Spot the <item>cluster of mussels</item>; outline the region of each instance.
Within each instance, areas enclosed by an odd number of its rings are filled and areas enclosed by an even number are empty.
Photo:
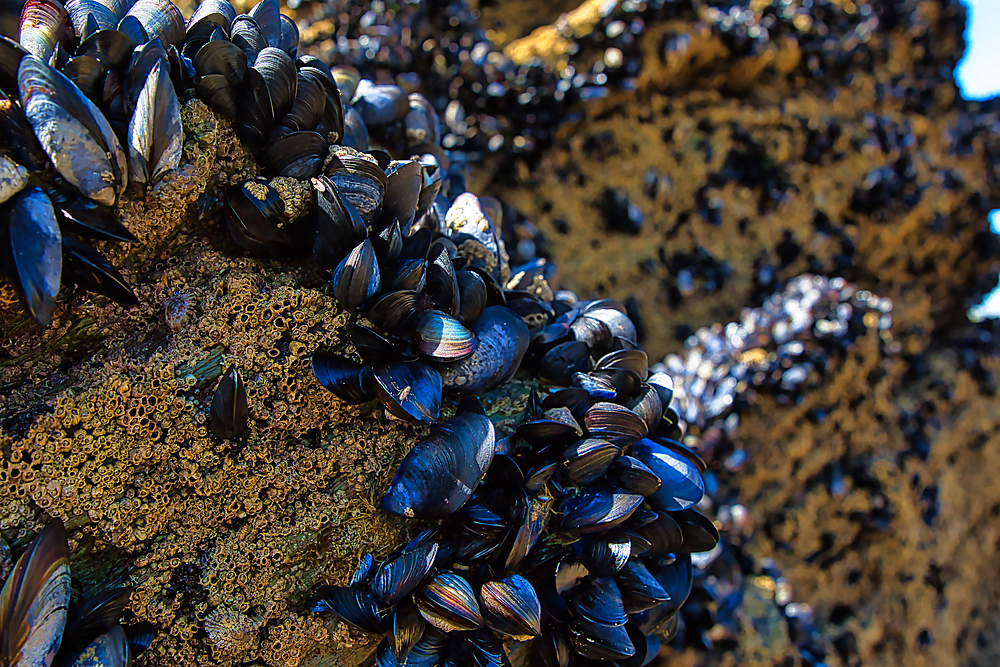
[[[455,416],[436,428],[405,457],[383,501],[383,510],[405,518],[437,521],[378,565],[366,555],[348,586],[318,589],[310,608],[332,613],[359,630],[387,635],[376,651],[379,666],[456,664],[465,658],[489,665],[538,660],[561,666],[599,660],[645,666],[657,653],[661,636],[670,637],[693,581],[691,553],[712,550],[720,539],[714,524],[692,508],[705,496],[702,459],[679,442],[679,416],[669,408],[673,388],[666,374],[648,375],[648,359],[635,343],[635,329],[620,303],[607,299],[581,303],[571,291],[552,293],[532,270],[518,271],[500,287],[491,254],[484,268],[476,265],[496,236],[491,216],[466,192],[452,202],[431,246],[451,239],[469,254],[435,253],[397,261],[398,269],[372,259],[365,278],[389,269],[394,276],[411,264],[428,274],[424,293],[398,289],[380,296],[374,288],[361,309],[380,332],[354,324],[351,337],[366,365],[320,350],[314,357],[314,372],[320,381],[344,400],[356,404],[378,397],[390,413],[418,422],[437,414],[443,388],[478,397],[513,376],[523,361],[545,380],[564,387],[542,398],[532,389],[520,423],[502,438],[476,398],[464,398]],[[403,320],[413,323],[408,336],[395,333]],[[472,324],[469,331],[447,311]]]
[[[58,667],[84,667],[88,665],[102,665],[106,667],[125,667],[149,645],[154,633],[149,623],[121,626],[119,622],[131,593],[131,587],[110,588],[92,596],[82,598],[71,604],[73,586],[71,577],[67,539],[62,521],[57,519],[49,522],[28,546],[15,565],[7,574],[0,596],[0,665],[54,665]],[[0,538],[0,565],[9,555],[9,547]]]
[[[369,224],[386,194],[385,216],[407,208],[414,178],[429,207],[441,182],[440,163],[448,160],[437,146],[440,122],[426,98],[394,86],[375,86],[350,66],[330,68],[314,57],[296,58],[299,31],[280,11],[277,0],[263,0],[246,15],[238,15],[226,0],[203,2],[188,23],[170,0],[81,0],[64,6],[57,0],[28,0],[20,16],[19,43],[0,37],[0,204],[0,244],[4,272],[40,324],[49,325],[61,284],[73,284],[131,306],[137,298],[117,269],[78,236],[131,243],[137,240],[115,216],[114,206],[129,186],[140,196],[179,164],[183,139],[179,102],[196,96],[234,123],[238,134],[270,176],[307,180],[326,171],[318,187],[328,200],[348,199]],[[301,233],[316,233],[316,254],[322,266],[339,249],[338,229],[316,229],[305,221],[296,226],[287,185],[255,178],[227,191],[228,223],[237,244],[257,252],[289,252],[301,246]],[[386,150],[370,149],[370,136],[399,152],[423,156],[419,162],[392,163]],[[331,182],[340,186],[341,195],[322,189]]]

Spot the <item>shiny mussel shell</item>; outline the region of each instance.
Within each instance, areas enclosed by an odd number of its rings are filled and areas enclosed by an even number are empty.
[[[527,349],[530,337],[527,327],[518,315],[504,306],[490,306],[470,327],[478,340],[478,345],[472,355],[444,369],[443,378],[445,386],[462,393],[476,395],[489,391],[506,382],[515,374]]]
[[[418,349],[422,354],[431,359],[441,361],[453,361],[467,357],[472,354],[476,348],[476,335],[467,329],[457,320],[439,311],[432,310],[424,313],[416,325],[416,331],[419,338]]]
[[[541,606],[538,596],[531,584],[518,574],[504,579],[483,584],[480,593],[481,608],[487,625],[492,629],[522,642],[541,635],[540,619],[541,615]]]
[[[472,588],[462,576],[454,573],[441,573],[416,593],[416,601],[421,614],[429,623],[446,632],[475,630],[483,625],[483,619]]]

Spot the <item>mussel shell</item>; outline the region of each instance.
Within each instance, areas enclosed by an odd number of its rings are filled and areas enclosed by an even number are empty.
[[[570,325],[570,329],[575,340],[585,343],[591,350],[596,351],[606,348],[611,342],[612,336],[610,328],[602,321],[598,319],[583,316],[575,319]]]
[[[169,0],[137,0],[125,16],[135,17],[143,27],[149,39],[160,39],[165,46],[172,45],[181,48],[185,35],[185,22],[179,9]]]
[[[430,572],[433,566],[438,549],[437,543],[424,543],[411,550],[405,551],[385,562],[377,570],[371,584],[372,593],[389,605],[395,605],[412,592]]]
[[[669,511],[677,511],[686,509],[698,503],[705,493],[704,481],[697,467],[687,459],[652,441],[643,439],[633,446],[633,455],[651,469],[661,479],[661,488],[649,498],[657,507]]]
[[[195,10],[187,24],[187,37],[186,42],[191,40],[191,30],[203,21],[213,27],[219,27],[228,32],[236,15],[236,11],[228,0],[203,0]]]
[[[591,623],[577,619],[570,626],[569,630],[571,647],[578,655],[592,660],[609,661],[616,661],[631,657],[635,654],[635,649],[630,640],[625,626],[609,626]]]
[[[524,520],[514,536],[513,542],[504,564],[504,571],[513,569],[530,553],[537,543],[548,524],[551,514],[550,507],[552,503],[552,499],[542,496],[536,496],[528,501],[524,516]]]
[[[386,281],[390,289],[397,290],[412,290],[418,292],[422,291],[425,283],[426,269],[426,260],[420,259],[403,259],[397,261],[392,268],[392,276]],[[467,321],[460,319],[463,323]]]
[[[373,575],[375,570],[374,565],[374,559],[372,555],[366,552],[362,556],[357,566],[352,573],[349,583],[349,587],[361,587],[368,583],[368,582]]]
[[[637,349],[623,349],[610,352],[601,357],[595,364],[595,369],[599,370],[620,368],[629,370],[635,373],[643,380],[648,376],[648,357],[644,351]]]
[[[613,626],[623,626],[627,620],[627,616],[623,603],[622,596],[614,579],[609,577],[598,577],[576,588],[567,603],[570,612],[573,617],[594,624]]]
[[[477,412],[461,412],[441,426],[434,429],[426,439],[417,444],[403,460],[383,500],[382,508],[389,513],[410,518],[435,519],[454,513],[467,502],[483,478],[493,458],[495,447],[495,430],[489,418]]]
[[[625,490],[644,496],[650,496],[658,490],[661,484],[660,479],[642,462],[632,456],[621,456],[612,463],[607,472],[608,479]]]
[[[312,77],[299,70],[297,76],[296,95],[290,109],[281,121],[282,125],[294,131],[314,129],[322,117],[325,109],[326,99],[326,92],[322,85]]]
[[[655,634],[645,634],[639,630],[636,624],[630,622],[626,626],[629,639],[632,643],[635,649],[635,654],[630,658],[618,660],[619,667],[645,667],[653,661],[658,655],[661,645],[660,638]]]
[[[541,606],[538,596],[531,584],[519,575],[513,575],[504,579],[486,582],[480,590],[481,607],[486,624],[495,631],[510,636],[519,641],[526,641],[541,634]]]
[[[586,568],[596,577],[602,577],[611,576],[620,571],[629,560],[631,553],[631,541],[623,535],[617,535],[604,538],[593,538],[578,544],[580,548],[579,558]]]
[[[236,126],[236,131],[241,140],[252,150],[257,151],[265,144],[274,121],[273,111],[267,86],[260,72],[252,67],[247,70],[239,101],[240,111]]]
[[[719,533],[713,522],[703,515],[692,509],[671,513],[672,518],[677,522],[683,535],[683,543],[677,552],[684,553],[694,553],[711,551],[718,544],[720,537]]]
[[[312,359],[312,367],[314,375],[323,386],[331,391],[340,399],[352,405],[364,403],[374,399],[377,395],[374,385],[374,379],[371,369],[343,356],[334,354],[324,350],[315,350]]]
[[[148,186],[157,184],[166,173],[178,166],[182,154],[183,132],[181,127],[180,108],[165,62],[157,61],[154,66],[139,96],[136,107],[128,128],[129,159],[130,175],[133,182]]]
[[[670,614],[676,613],[683,605],[690,594],[693,583],[693,568],[690,554],[679,554],[670,565],[649,567],[649,571],[659,583],[670,599],[649,611],[659,610],[661,613]]]
[[[370,240],[365,239],[348,254],[335,269],[332,277],[334,294],[342,307],[349,311],[354,312],[364,303],[380,291],[381,285],[380,272]]]
[[[441,573],[419,590],[415,597],[421,614],[429,623],[446,632],[475,630],[483,625],[483,619],[472,588],[462,576],[454,573]]]
[[[24,188],[28,182],[28,170],[16,162],[6,155],[0,155],[0,203],[4,203]]]
[[[574,373],[585,372],[590,368],[590,354],[589,349],[585,343],[578,341],[569,341],[555,346],[546,352],[540,361],[539,373],[542,378],[551,383],[564,386],[571,385]]]
[[[331,181],[325,176],[320,176],[311,180],[315,196],[315,204],[312,208],[313,225],[315,232],[313,243],[313,254],[320,266],[326,268],[334,268],[355,247],[367,238],[367,231],[364,221],[351,204],[342,199]]]
[[[356,90],[361,78],[360,74],[356,68],[350,65],[343,64],[332,66],[330,70],[333,78],[339,90],[344,101],[347,102],[353,99]]]
[[[244,54],[249,63],[254,63],[262,50],[268,46],[267,41],[256,21],[248,15],[239,15],[233,19],[230,30],[231,40]]]
[[[299,131],[284,136],[270,143],[265,149],[262,156],[264,163],[278,175],[303,180],[310,179],[321,171],[323,161],[327,154],[328,146],[326,139],[314,131]]]
[[[355,89],[351,104],[361,115],[365,123],[369,128],[387,125],[404,119],[409,111],[408,95],[405,90],[395,85],[376,85],[367,80],[361,80]]]
[[[408,349],[390,340],[373,330],[355,323],[349,322],[346,326],[352,342],[366,364],[378,366],[397,361],[413,361],[418,358],[416,354],[412,354]]]
[[[287,53],[275,47],[267,46],[262,49],[257,56],[253,67],[261,73],[267,85],[274,112],[275,119],[281,119],[291,108],[296,99],[298,79],[294,61]]]
[[[277,47],[281,40],[282,26],[280,16],[280,8],[278,0],[261,0],[250,10],[249,15],[260,27],[262,33],[266,40],[269,47]]]
[[[294,60],[297,56],[297,50],[299,39],[299,32],[296,23],[288,16],[281,14],[279,17],[281,23],[280,36],[277,47],[284,51]]]
[[[124,150],[102,113],[62,73],[29,55],[20,60],[18,75],[20,97],[26,116],[41,144],[59,173],[85,195],[101,204],[113,205],[127,184],[127,166]]]
[[[422,171],[419,163],[412,160],[391,162],[386,170],[387,174],[387,182],[379,221],[375,229],[384,228],[396,220],[402,229],[408,232],[414,218],[422,183]]]
[[[586,488],[573,495],[562,498],[560,502],[559,523],[563,528],[581,533],[600,532],[615,527],[627,519],[643,501],[643,496],[619,491],[609,491]]]
[[[670,599],[660,584],[652,575],[641,560],[637,558],[631,558],[616,576],[626,613],[633,614],[650,609]]]
[[[344,126],[343,136],[341,142],[342,145],[361,151],[369,150],[369,137],[367,127],[359,112],[348,104],[343,104]]]
[[[469,327],[479,340],[475,352],[469,357],[449,366],[442,371],[445,385],[461,393],[476,395],[489,391],[506,382],[515,374],[527,349],[529,338],[528,330],[522,319],[504,306],[491,306]]]
[[[465,358],[472,354],[476,350],[477,340],[475,334],[462,326],[459,321],[439,311],[431,310],[425,312],[417,323],[415,330],[419,338],[418,349],[424,356],[437,361],[453,361]]]
[[[16,284],[26,301],[29,311],[35,319],[45,326],[49,325],[56,304],[55,300],[60,286],[63,268],[62,236],[51,201],[40,188],[31,185],[20,192],[4,205],[0,225],[0,252],[7,274]]]
[[[447,211],[440,231],[458,244],[469,238],[478,243],[485,252],[482,258],[473,263],[482,268],[495,278],[502,281],[509,271],[502,249],[503,243],[494,224],[487,215],[479,198],[467,191],[456,197]]]
[[[420,362],[403,362],[389,365],[374,372],[378,395],[383,404],[391,414],[402,420],[421,423],[435,423],[438,418],[442,394],[441,376],[439,372]]]
[[[62,284],[75,284],[85,290],[106,296],[123,306],[131,306],[138,303],[138,299],[118,270],[100,254],[86,243],[64,234],[62,238],[63,261]]]
[[[648,545],[645,551],[646,555],[663,555],[679,551],[682,546],[684,537],[680,527],[670,514],[664,512],[660,512],[657,519],[636,529],[635,533],[644,539]]]
[[[160,40],[156,39],[139,45],[132,51],[128,67],[128,72],[124,87],[125,97],[124,101],[126,114],[131,116],[141,93],[153,68],[159,63],[162,69],[169,73],[170,69],[169,57]]]
[[[227,226],[236,243],[248,250],[264,254],[287,251],[293,247],[293,238],[287,225],[284,203],[279,194],[263,179],[245,180],[242,184],[230,186],[226,191],[224,201]]]
[[[223,74],[210,74],[199,78],[196,89],[197,96],[207,104],[210,108],[226,118],[233,120],[237,117],[238,105],[237,93]]]
[[[394,607],[393,629],[388,639],[393,655],[398,662],[405,661],[410,651],[421,639],[424,635],[426,624],[417,607],[412,604],[401,604]]]
[[[209,424],[213,433],[220,439],[229,439],[238,438],[245,430],[248,419],[248,404],[244,381],[235,366],[231,366],[223,376],[217,388],[212,401]]]
[[[473,322],[479,318],[487,305],[487,290],[486,283],[480,275],[472,271],[464,270],[456,272],[456,276],[460,297],[460,306],[456,315],[459,320],[466,324]]]
[[[584,310],[583,315],[602,321],[609,329],[613,337],[620,337],[628,341],[635,342],[637,336],[634,325],[624,312],[624,306],[621,311],[614,307],[617,303],[607,303],[612,300],[602,300],[602,302],[592,302],[600,307],[591,307]]]
[[[368,318],[376,327],[385,332],[392,332],[398,329],[407,329],[411,324],[415,323],[418,316],[418,307],[419,297],[418,293],[412,290],[398,290],[381,296],[371,305],[366,314]]]
[[[610,442],[596,438],[588,438],[576,442],[563,453],[568,476],[575,484],[588,484],[601,477],[619,454],[619,448]]]
[[[582,421],[586,412],[591,406],[590,396],[585,390],[578,388],[566,388],[549,395],[542,402],[541,407],[546,410],[561,407],[565,407],[569,409],[578,423]]]
[[[85,39],[94,33],[102,30],[115,29],[120,17],[116,16],[113,8],[95,0],[68,0],[66,7],[76,35],[81,39]]]
[[[665,409],[670,405],[673,395],[674,384],[671,376],[665,373],[654,373],[648,377],[646,382],[657,391],[660,398],[662,407]]]
[[[439,145],[441,136],[440,122],[437,112],[426,98],[419,93],[410,93],[408,97],[409,111],[405,119],[406,134],[409,145],[413,146],[423,142]]]
[[[600,402],[593,405],[586,413],[584,419],[587,431],[590,435],[616,439],[634,440],[644,438],[648,432],[646,424],[640,417],[627,408],[616,403]]]
[[[234,97],[245,77],[248,67],[247,60],[244,53],[235,44],[224,39],[212,39],[200,48],[193,58],[193,64],[198,75],[203,78],[212,75],[222,75],[232,90]]]
[[[323,586],[318,588],[309,605],[310,611],[317,612],[331,611],[345,623],[365,632],[381,634],[391,629],[392,619],[392,610],[369,592],[355,588],[328,586]]]
[[[343,198],[352,203],[367,222],[372,222],[376,219],[383,201],[387,181],[387,177],[378,165],[375,159],[362,153],[358,153],[343,145],[336,150],[336,155],[325,168],[325,172],[337,188]]]
[[[18,40],[22,48],[42,61],[46,63],[59,45],[67,53],[74,53],[76,36],[72,22],[66,8],[57,0],[26,0],[20,14]]]

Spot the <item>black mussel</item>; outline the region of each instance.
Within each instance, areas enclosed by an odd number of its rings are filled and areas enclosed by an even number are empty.
[[[569,628],[570,642],[573,649],[578,655],[594,660],[607,661],[618,661],[633,656],[635,651],[624,625],[604,625],[575,619]]]
[[[389,636],[389,645],[397,662],[405,661],[411,649],[420,641],[424,634],[426,626],[426,622],[415,605],[411,604],[401,604],[394,607],[393,628],[392,632]]]
[[[529,469],[525,474],[523,485],[526,491],[533,493],[541,489],[557,471],[560,464],[555,462],[551,462]]]
[[[163,62],[155,63],[140,93],[128,129],[128,140],[130,175],[133,182],[145,187],[157,184],[168,171],[177,167],[181,159],[183,136],[181,125],[179,104],[168,71]]]
[[[319,80],[308,73],[299,70],[297,74],[296,95],[291,107],[280,123],[291,131],[310,130],[316,127],[323,115],[326,103],[326,92]]]
[[[535,331],[542,329],[553,323],[554,313],[550,305],[533,294],[524,291],[506,290],[505,293],[507,305],[524,319],[525,323]]]
[[[332,277],[334,294],[342,307],[351,312],[355,312],[360,306],[378,293],[381,287],[381,280],[379,268],[375,256],[374,249],[370,240],[365,239],[348,254],[335,269]]]
[[[99,665],[103,667],[127,667],[130,661],[130,645],[125,629],[121,626],[116,624],[111,629],[95,638],[78,653],[71,651],[64,654],[74,656],[67,660],[71,665]]]
[[[552,498],[539,495],[529,500],[524,515],[523,521],[516,533],[511,547],[504,564],[504,571],[509,570],[515,567],[529,554],[536,544],[547,526],[551,515]]]
[[[46,63],[59,46],[65,53],[72,53],[75,49],[76,34],[68,12],[58,0],[26,0],[20,15],[18,40],[23,48],[41,61]]]
[[[636,338],[636,331],[634,325],[625,313],[624,306],[610,298],[591,302],[584,307],[582,315],[588,317],[596,319],[604,323],[609,329],[612,337],[620,337],[626,340],[635,342]]]
[[[26,116],[41,144],[58,172],[84,195],[102,204],[113,205],[127,184],[127,166],[124,150],[104,116],[65,75],[30,55],[21,59],[18,71],[20,97]]]
[[[566,386],[571,384],[574,374],[589,371],[591,362],[589,349],[585,343],[578,341],[569,341],[555,346],[546,352],[540,361],[539,372],[540,376],[546,381],[554,384]]]
[[[0,221],[0,254],[5,272],[23,296],[32,316],[45,327],[50,324],[61,282],[63,266],[62,242],[63,238],[50,200],[40,188],[32,186],[24,189],[4,205],[4,211]]]
[[[231,120],[237,118],[238,104],[237,94],[224,75],[218,74],[209,74],[199,78],[196,90],[197,96],[202,100],[212,109],[221,115]]]
[[[411,518],[436,519],[454,513],[467,502],[483,478],[493,458],[495,446],[495,431],[492,423],[479,407],[479,411],[471,410],[461,412],[441,426],[433,430],[428,438],[419,443],[402,461],[382,503],[383,509],[392,514]]]
[[[603,538],[594,538],[578,543],[580,561],[595,577],[604,577],[611,576],[620,571],[629,560],[631,553],[631,542],[626,536],[619,535]]]
[[[263,147],[268,140],[271,129],[274,124],[274,112],[265,80],[259,71],[253,68],[248,68],[242,89],[239,93],[239,115],[236,121],[236,132],[239,137],[251,150],[256,151]],[[273,157],[282,159],[290,164],[295,161],[284,156],[289,150]]]
[[[610,345],[612,337],[611,331],[607,324],[598,319],[584,316],[574,319],[570,325],[571,332],[575,340],[585,343],[591,350],[596,351],[602,350]]]
[[[378,397],[389,412],[398,419],[414,422],[433,423],[438,419],[443,389],[440,373],[427,365],[418,361],[391,364],[374,372]]]
[[[328,145],[325,138],[313,131],[298,131],[284,136],[271,142],[263,151],[262,160],[277,175],[303,180],[311,178],[319,173],[328,150]]]
[[[665,409],[669,406],[673,396],[673,389],[674,387],[672,377],[665,373],[654,373],[647,378],[647,384],[654,388],[657,392],[660,398],[663,409]]]
[[[372,593],[388,604],[393,606],[411,593],[423,580],[433,567],[438,548],[437,543],[424,543],[411,550],[406,550],[381,565],[373,578],[371,585]]]
[[[133,17],[138,20],[149,39],[160,39],[165,46],[171,45],[180,48],[184,40],[185,34],[185,22],[179,9],[169,0],[137,0],[128,11],[126,17]]]
[[[255,63],[258,56],[262,50],[268,46],[267,41],[262,32],[260,27],[254,19],[247,15],[239,15],[233,19],[230,30],[231,40],[244,54],[249,63]]]
[[[634,440],[644,438],[648,432],[646,424],[641,417],[627,408],[616,403],[604,402],[594,403],[586,413],[584,419],[588,433],[595,436],[599,436],[611,439],[620,439]]]
[[[20,61],[23,57],[30,54],[20,44],[5,36],[0,36],[0,90],[6,95],[18,97],[17,72]]]
[[[376,229],[384,228],[391,224],[395,221],[399,223],[401,229],[408,232],[414,218],[422,185],[422,171],[419,163],[412,160],[391,162],[386,169],[387,177],[386,187],[379,221],[376,225]]]
[[[503,517],[493,511],[482,502],[470,502],[461,509],[458,516],[463,530],[480,535],[492,537],[507,529],[507,523]]]
[[[690,461],[657,443],[645,439],[636,443],[633,447],[632,455],[648,466],[661,481],[661,488],[649,498],[656,506],[668,511],[676,511],[686,509],[698,503],[704,495],[705,489],[704,481],[697,467]]]
[[[21,557],[8,577],[0,594],[0,607],[3,611],[3,631],[0,658],[7,665],[25,664],[24,658],[34,659],[33,664],[50,664],[59,648],[66,621],[71,592],[68,549],[64,526],[60,519],[52,519],[35,538]]]
[[[713,522],[703,515],[692,509],[672,513],[672,518],[677,522],[683,535],[683,545],[677,550],[681,552],[696,553],[710,551],[718,544],[720,537],[719,533]]]
[[[460,297],[460,306],[456,316],[460,321],[467,324],[473,322],[479,318],[487,305],[487,290],[486,283],[480,275],[470,270],[457,271],[456,276]]]
[[[458,320],[436,310],[430,310],[425,312],[417,323],[415,330],[419,339],[417,346],[421,354],[435,361],[453,361],[465,358],[472,354],[476,350],[477,340],[475,334],[464,327]]]
[[[331,611],[344,622],[365,632],[380,634],[390,630],[392,622],[392,610],[369,592],[355,588],[328,586],[323,586],[318,588],[309,604],[310,611],[317,612]]]
[[[414,353],[410,353],[409,349],[403,345],[392,341],[373,330],[355,323],[348,323],[346,327],[352,342],[365,363],[374,366],[378,366],[397,361],[415,361],[419,357]]]
[[[359,112],[348,104],[343,104],[344,124],[344,131],[341,144],[359,151],[369,150],[369,137],[366,125]]]
[[[87,291],[103,295],[124,306],[132,306],[138,304],[138,299],[119,271],[94,249],[87,244],[65,234],[62,238],[63,266],[61,283],[66,284],[74,284]]]
[[[623,349],[610,352],[601,357],[595,364],[595,369],[599,370],[608,369],[624,369],[629,370],[635,373],[644,381],[648,373],[648,357],[642,350],[636,349]]]
[[[599,577],[583,584],[574,589],[572,595],[567,603],[571,615],[576,618],[592,624],[615,626],[624,625],[627,620],[627,616],[620,591],[614,579],[609,577]]]
[[[626,406],[628,407],[641,418],[646,425],[649,433],[653,433],[662,418],[663,412],[663,406],[659,393],[656,388],[651,385],[646,384],[641,387],[639,394],[633,399],[626,402]]]
[[[527,326],[515,313],[503,306],[491,306],[469,327],[479,340],[475,352],[469,357],[446,367],[443,372],[444,384],[456,391],[476,395],[489,391],[506,382],[515,374],[528,347],[529,337]]]
[[[569,409],[578,423],[582,421],[586,412],[590,407],[591,403],[589,394],[585,390],[578,388],[566,388],[549,395],[542,402],[542,408],[547,410],[559,407],[564,407]]]
[[[375,158],[365,153],[361,153],[346,146],[340,146],[333,151],[333,156],[325,168],[325,172],[337,188],[342,197],[352,204],[367,222],[374,222],[379,214],[387,184],[387,177]]]
[[[243,380],[235,366],[231,366],[222,377],[213,398],[210,413],[210,426],[213,433],[221,439],[229,439],[238,438],[245,430],[248,419],[248,405],[246,391]]]
[[[285,205],[278,192],[262,179],[253,179],[227,188],[225,196],[225,215],[228,228],[235,242],[245,249],[262,254],[287,252],[294,248],[296,244],[285,214]]]
[[[621,593],[625,612],[631,614],[641,612],[656,606],[668,600],[669,596],[648,570],[643,562],[637,558],[631,558],[616,576],[618,587]]]
[[[249,15],[258,25],[269,47],[277,47],[281,40],[282,26],[280,16],[280,9],[278,0],[261,0],[250,10]]]
[[[253,68],[260,72],[267,86],[275,118],[281,118],[289,112],[296,98],[298,79],[294,61],[287,53],[277,48],[268,46],[261,49],[254,62]]]
[[[617,526],[628,518],[643,501],[643,496],[619,491],[607,491],[587,488],[561,499],[560,510],[557,514],[560,527],[580,533],[601,532]]]
[[[446,572],[439,574],[430,582],[421,588],[415,596],[420,613],[429,623],[446,632],[475,630],[483,625],[483,619],[473,591],[468,581],[458,574]]]
[[[374,564],[374,559],[372,555],[366,552],[362,556],[357,566],[352,573],[349,583],[349,587],[361,587],[365,585],[369,582],[375,571]]]
[[[14,72],[13,91],[14,101],[0,92],[0,144],[5,147],[8,159],[24,168],[29,173],[40,172],[46,169],[49,163],[49,159],[39,142],[25,116],[22,107],[16,102],[17,88],[15,65]],[[0,63],[3,58],[2,49],[0,49]],[[0,38],[0,45],[4,44],[3,38]],[[0,64],[0,75],[4,72]],[[1,87],[8,88],[0,82]]]
[[[128,67],[128,72],[124,84],[124,98],[125,112],[130,118],[133,114],[140,95],[146,86],[150,74],[155,66],[159,64],[162,70],[169,75],[170,71],[170,61],[166,50],[157,38],[136,47],[132,52]]]
[[[530,444],[539,446],[549,444],[554,440],[578,437],[583,436],[583,431],[570,410],[563,407],[546,409],[539,418],[522,424],[515,431]]]
[[[379,329],[386,332],[391,332],[398,329],[405,329],[414,324],[419,316],[418,304],[420,295],[414,290],[400,290],[382,295],[368,309],[366,316]]]
[[[597,438],[587,438],[577,442],[564,451],[563,455],[568,476],[575,484],[589,484],[603,475],[619,453],[619,447],[607,441]]]
[[[236,17],[236,11],[227,0],[205,0],[198,5],[187,24],[183,51],[191,56],[209,39],[213,31],[218,27],[229,35],[233,21]]]
[[[496,631],[512,637],[518,641],[525,641],[541,635],[541,605],[537,594],[531,584],[519,575],[513,575],[501,580],[485,582],[480,591],[481,608],[487,626]]]
[[[283,14],[279,16],[280,22],[280,38],[278,42],[277,47],[284,51],[294,60],[297,56],[298,51],[299,35],[298,28],[294,21],[289,17]]]
[[[440,121],[438,115],[428,100],[419,93],[411,93],[408,97],[409,110],[405,119],[406,134],[409,146],[413,146],[425,142],[432,144],[439,144],[441,135]]]
[[[403,242],[403,236],[398,222],[393,221],[390,225],[381,231],[378,235],[373,237],[373,243],[380,266],[388,266],[395,263],[400,258]]]
[[[684,537],[679,525],[670,515],[664,512],[660,512],[655,520],[636,528],[634,532],[646,542],[645,553],[649,555],[663,555],[678,551],[682,546]]]
[[[651,495],[657,491],[661,484],[660,479],[642,462],[631,456],[621,456],[610,465],[607,474],[607,479],[626,490],[646,497]]]
[[[236,95],[246,75],[248,65],[246,57],[242,50],[235,44],[225,39],[218,29],[216,35],[202,46],[191,60],[195,70],[202,80],[212,75],[218,75],[224,77],[234,97]]]
[[[693,583],[693,568],[690,554],[678,554],[671,564],[651,567],[649,571],[659,583],[670,599],[645,612],[651,614],[657,612],[664,615],[674,614],[680,609],[690,594]]]
[[[431,246],[428,252],[427,290],[438,309],[450,314],[458,312],[460,305],[460,295],[453,261],[456,251],[453,245],[447,239],[439,238]]]
[[[66,8],[73,26],[75,34],[83,40],[96,32],[113,29],[117,26],[118,18],[114,8],[104,3],[93,0],[70,0],[67,4]]]
[[[409,111],[409,103],[406,91],[396,85],[377,85],[368,80],[364,79],[357,84],[351,104],[361,115],[366,125],[370,128],[377,128],[405,119]]]
[[[82,599],[72,606],[69,611],[60,648],[62,654],[76,655],[96,638],[120,627],[119,622],[133,590],[131,586],[108,589],[97,594]]]
[[[591,578],[591,574],[588,568],[581,562],[577,560],[566,558],[558,563],[555,570],[553,582],[555,591],[561,596],[570,593],[576,589]]]
[[[377,395],[374,384],[374,377],[371,369],[343,356],[337,355],[324,350],[318,350],[313,354],[312,361],[313,372],[319,382],[342,400],[352,405],[364,403],[374,399]]]
[[[326,268],[334,268],[343,260],[352,249],[364,241],[367,236],[367,231],[364,221],[353,206],[341,198],[332,182],[325,176],[320,176],[311,180],[315,195],[316,205],[312,207],[313,225],[315,232],[313,243],[313,254],[320,266]]]
[[[411,290],[417,292],[422,291],[425,285],[426,269],[426,260],[420,259],[400,259],[393,266],[391,275],[386,281],[388,289],[397,290]],[[470,320],[458,319],[465,324]]]

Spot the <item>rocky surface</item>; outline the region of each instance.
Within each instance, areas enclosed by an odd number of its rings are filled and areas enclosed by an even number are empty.
[[[489,162],[470,175],[470,190],[498,196],[545,234],[536,245],[559,265],[559,283],[582,293],[635,298],[652,359],[678,349],[695,328],[731,320],[803,271],[842,276],[893,301],[893,354],[886,354],[875,330],[834,359],[791,398],[760,394],[728,441],[714,444],[718,509],[743,504],[750,519],[725,535],[747,558],[737,612],[715,609],[721,632],[692,626],[685,647],[664,649],[663,664],[780,665],[801,657],[775,602],[773,571],[782,570],[793,599],[811,606],[828,665],[989,665],[1000,647],[1000,586],[990,574],[1000,539],[1000,493],[991,479],[1000,458],[994,376],[1000,369],[994,327],[968,325],[964,310],[995,284],[999,265],[985,214],[997,201],[998,120],[994,106],[962,103],[950,74],[961,53],[964,12],[956,0],[901,0],[874,5],[849,2],[664,3],[622,54],[634,66],[624,85],[582,106],[528,157]],[[211,196],[249,168],[228,128],[194,108],[187,108],[185,168],[145,201],[127,205],[124,214],[141,247],[109,249],[135,284],[141,304],[128,312],[100,298],[77,296],[61,305],[53,328],[41,332],[3,292],[0,398],[0,533],[18,549],[50,513],[67,518],[77,575],[84,590],[117,578],[133,581],[132,612],[162,629],[145,664],[347,664],[365,658],[364,642],[330,619],[302,611],[305,594],[317,581],[339,582],[363,548],[388,549],[400,529],[374,509],[395,465],[421,432],[342,405],[312,379],[307,357],[318,344],[343,347],[338,310],[316,274],[240,255],[218,229]],[[554,3],[545,15],[527,13],[523,2],[479,7],[483,24],[515,63],[536,58],[556,68],[606,59],[609,25],[632,17],[586,2],[571,21],[556,19],[573,5]],[[244,442],[219,442],[204,425],[214,384],[230,362],[247,378],[252,423]],[[741,41],[738,29],[762,25],[774,15],[770,39]],[[740,448],[750,457],[735,473],[722,466],[722,456]],[[517,403],[500,396],[492,407],[502,411]]]

